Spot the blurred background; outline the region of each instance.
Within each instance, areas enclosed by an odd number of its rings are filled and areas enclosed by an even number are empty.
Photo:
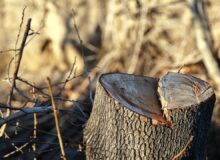
[[[72,159],[85,159],[83,151],[82,129],[91,112],[92,104],[91,100],[94,95],[97,78],[100,74],[108,72],[122,72],[155,77],[160,77],[170,71],[180,71],[185,74],[190,74],[209,82],[215,91],[217,99],[213,113],[212,122],[209,134],[207,154],[210,160],[216,160],[220,158],[220,76],[219,72],[220,56],[220,1],[210,0],[204,0],[202,13],[199,17],[197,12],[190,9],[192,2],[201,2],[188,0],[147,0],[111,0],[107,1],[97,0],[66,0],[62,1],[50,0],[0,0],[0,60],[0,86],[1,90],[0,103],[6,104],[11,86],[10,81],[14,71],[14,59],[20,46],[28,18],[32,18],[31,27],[31,32],[26,43],[18,75],[17,88],[13,95],[12,106],[17,107],[30,107],[49,104],[48,90],[46,81],[46,77],[50,77],[54,87],[54,93],[59,95],[56,101],[59,107],[69,109],[60,113],[61,124],[67,154]],[[52,159],[59,159],[59,146],[51,113],[38,113],[37,118],[37,137],[33,138],[34,115],[27,115],[11,122],[6,129],[4,136],[0,139],[1,147],[0,156],[9,159],[21,158],[26,159]],[[195,25],[202,23],[202,29]],[[200,46],[203,41],[206,45]],[[33,93],[33,89],[38,90]]]

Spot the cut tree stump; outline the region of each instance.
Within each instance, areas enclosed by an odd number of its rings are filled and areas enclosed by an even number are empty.
[[[126,160],[130,159],[137,160],[141,159],[146,160],[155,160],[159,159],[170,160],[178,159],[197,160],[206,160],[206,142],[208,129],[210,122],[215,99],[215,95],[213,89],[205,82],[192,76],[178,73],[173,73],[169,72],[160,79],[126,74],[117,73],[105,74],[100,77],[96,89],[96,93],[92,112],[84,130],[84,139],[86,146],[86,155],[88,160],[106,159],[113,160]]]

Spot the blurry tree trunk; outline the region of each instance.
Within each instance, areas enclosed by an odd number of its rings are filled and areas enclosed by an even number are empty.
[[[220,90],[220,71],[218,63],[215,59],[214,56],[213,41],[209,25],[207,17],[204,6],[204,4],[203,0],[188,0],[188,3],[192,13],[193,21],[197,44],[197,46],[203,58],[203,61],[209,74],[209,75],[214,81],[217,86],[218,90]]]
[[[141,159],[145,160],[162,159],[182,159],[205,160],[206,156],[205,147],[207,132],[210,122],[213,107],[215,99],[214,93],[208,84],[191,76],[187,76],[175,73],[170,73],[161,78],[158,87],[158,80],[148,77],[114,73],[101,76],[97,84],[96,93],[93,110],[84,130],[84,138],[86,145],[86,153],[87,159],[109,159],[114,160],[125,159],[123,160],[132,159],[137,160]],[[160,98],[157,97],[157,88],[160,88]],[[200,95],[193,97],[194,91]],[[159,113],[161,109],[163,112]]]

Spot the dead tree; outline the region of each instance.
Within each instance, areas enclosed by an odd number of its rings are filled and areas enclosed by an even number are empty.
[[[84,138],[86,146],[86,153],[87,159],[109,159],[113,160],[124,159],[134,159],[136,160],[141,159],[145,160],[160,159],[185,159],[202,160],[206,159],[206,145],[207,133],[215,100],[215,95],[213,89],[205,82],[199,79],[189,75],[185,75],[178,73],[168,73],[160,79],[126,74],[114,73],[101,75],[97,84],[96,93],[93,110],[84,130]]]

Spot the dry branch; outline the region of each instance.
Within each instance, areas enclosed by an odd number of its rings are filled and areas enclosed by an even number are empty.
[[[53,108],[50,106],[44,107],[46,106],[38,106],[40,107],[27,108],[23,108],[22,111],[18,112],[13,114],[8,117],[0,119],[0,126],[1,126],[12,121],[20,118],[28,114],[39,113],[44,113],[53,111]]]
[[[66,160],[66,157],[64,147],[61,133],[59,125],[58,114],[58,109],[56,105],[54,100],[53,95],[51,84],[51,82],[49,78],[47,78],[48,85],[51,98],[52,106],[53,106],[53,110],[55,122],[57,133],[57,134],[59,141],[61,152],[61,159]]]
[[[27,38],[29,34],[29,32],[31,28],[31,18],[29,18],[26,25],[26,29],[24,33],[20,48],[18,54],[18,59],[16,64],[16,59],[14,58],[16,66],[15,65],[15,70],[13,74],[12,83],[11,89],[9,95],[7,102],[7,105],[8,107],[11,106],[11,103],[14,89],[16,88],[16,82],[19,70],[22,57],[26,41],[27,41]],[[1,127],[0,132],[0,137],[2,137],[7,125],[5,124]],[[9,116],[10,114],[10,109],[7,109],[6,116]]]

